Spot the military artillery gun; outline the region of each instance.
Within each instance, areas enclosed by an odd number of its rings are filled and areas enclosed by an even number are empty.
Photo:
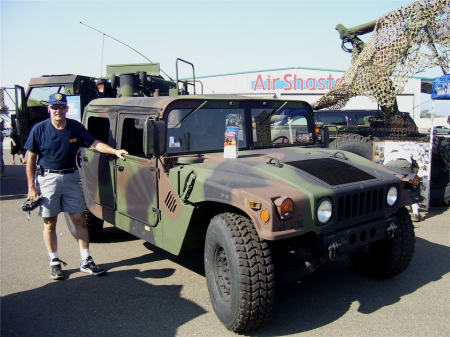
[[[397,94],[401,93],[407,81],[414,75],[434,67],[440,67],[444,74],[448,73],[450,54],[450,26],[449,21],[450,1],[425,0],[427,1],[418,1],[387,14],[375,21],[349,28],[339,24],[336,28],[342,41],[342,50],[352,53],[352,64],[340,82],[314,105],[314,109],[341,109],[353,97],[358,95],[371,97],[377,102],[382,114],[368,119],[364,126],[334,126],[330,128],[330,137],[336,136],[335,140],[330,143],[330,147],[350,151],[371,159],[373,140],[403,140],[430,141],[429,135],[419,133],[418,128],[408,114],[399,111],[396,98]],[[437,203],[450,200],[449,172],[450,164],[450,138],[434,135],[431,184],[431,201]],[[359,37],[368,33],[372,33],[366,43]]]

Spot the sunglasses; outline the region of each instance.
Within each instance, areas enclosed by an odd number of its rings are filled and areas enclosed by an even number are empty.
[[[65,110],[67,106],[65,105],[52,105],[49,107],[53,110]]]

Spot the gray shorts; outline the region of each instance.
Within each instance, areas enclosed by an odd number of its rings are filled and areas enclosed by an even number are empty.
[[[44,217],[53,217],[57,215],[61,212],[76,213],[82,213],[85,208],[84,199],[80,185],[80,177],[78,172],[75,172],[66,174],[50,173],[47,172],[43,175],[37,175],[36,184],[43,198],[39,208],[39,216]]]

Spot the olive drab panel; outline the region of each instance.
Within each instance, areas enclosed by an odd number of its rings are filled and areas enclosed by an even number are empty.
[[[158,183],[157,179],[158,171],[155,165],[156,161],[152,159],[141,158],[133,156],[126,156],[126,161],[117,161],[116,169],[117,185],[117,211],[129,217],[154,227],[158,224],[160,217],[158,206]]]
[[[78,162],[82,167],[80,174],[83,183],[88,188],[84,188],[86,203],[87,205],[96,204],[114,210],[115,208],[113,177],[113,167],[115,160],[113,156],[100,153],[91,149],[81,148],[79,154]]]

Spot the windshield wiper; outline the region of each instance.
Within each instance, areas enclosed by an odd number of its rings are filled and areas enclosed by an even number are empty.
[[[195,108],[186,114],[174,127],[174,128],[178,128],[181,124],[183,122],[190,116],[194,113],[199,110],[209,102],[207,101],[205,101],[201,104],[196,108]]]
[[[276,113],[287,105],[288,102],[286,100],[281,106],[276,108],[266,116],[264,120],[260,122],[260,126],[261,125],[269,118],[274,114]]]

